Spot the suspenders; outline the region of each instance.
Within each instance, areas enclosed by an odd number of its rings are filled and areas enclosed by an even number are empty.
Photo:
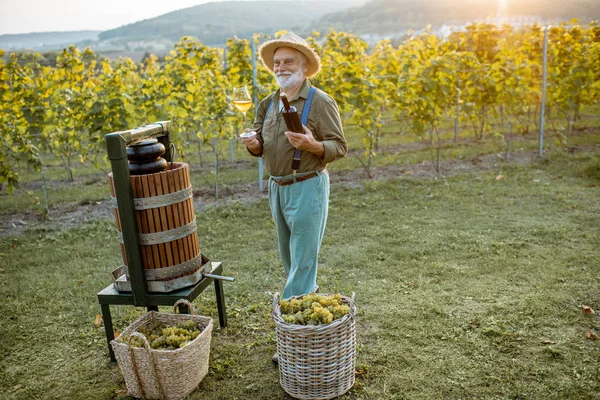
[[[316,87],[311,87],[309,90],[308,96],[304,105],[301,117],[301,121],[302,125],[306,126],[308,121],[308,117],[312,101],[313,96],[316,90]],[[296,149],[292,162],[292,168],[294,176],[295,176],[300,166],[301,156],[301,150]],[[265,116],[268,115],[273,104],[273,96],[271,99]]]

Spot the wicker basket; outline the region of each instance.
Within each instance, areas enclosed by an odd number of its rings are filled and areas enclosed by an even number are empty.
[[[203,316],[193,315],[193,306],[187,300],[180,300],[175,304],[174,309],[180,304],[186,304],[192,314],[178,314],[164,313],[152,311],[139,318],[124,330],[121,337],[129,337],[129,343],[123,343],[118,338],[111,342],[117,361],[124,376],[127,389],[131,396],[139,398],[169,400],[182,399],[195,389],[208,372],[208,365],[213,322],[212,318]],[[189,320],[196,321],[205,328],[198,337],[182,348],[174,350],[160,350],[152,349],[144,336],[136,330],[157,320],[163,324],[174,325]],[[130,344],[132,336],[140,337],[144,344],[144,348],[132,346]]]
[[[356,340],[355,323],[356,309],[353,292],[351,299],[342,295],[343,302],[350,306],[349,314],[327,325],[309,326],[290,324],[282,320],[279,302],[279,293],[276,293],[273,300],[273,312],[272,316],[276,326],[277,349],[279,360],[280,383],[285,392],[291,396],[300,399],[322,400],[329,399],[342,395],[350,389],[355,382]]]

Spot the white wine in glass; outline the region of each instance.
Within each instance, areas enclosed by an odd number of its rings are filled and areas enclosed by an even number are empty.
[[[246,112],[251,108],[252,104],[252,99],[248,90],[246,86],[236,87],[233,90],[233,104],[239,111],[243,113],[244,117],[244,121],[245,123]]]

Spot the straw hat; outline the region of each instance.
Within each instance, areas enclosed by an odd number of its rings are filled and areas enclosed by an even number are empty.
[[[310,78],[314,76],[319,72],[321,67],[320,58],[316,52],[310,48],[306,41],[292,32],[287,32],[278,39],[265,42],[259,49],[260,56],[265,66],[272,72],[274,68],[274,54],[277,49],[281,47],[288,47],[299,51],[306,56],[308,61],[307,78]]]

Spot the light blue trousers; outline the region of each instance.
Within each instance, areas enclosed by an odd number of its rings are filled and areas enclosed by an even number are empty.
[[[269,181],[269,200],[270,206],[277,230],[279,250],[284,268],[288,277],[282,296],[283,300],[293,296],[307,294],[316,290],[316,279],[318,263],[318,255],[325,229],[328,212],[329,190],[329,175],[324,171],[316,177],[289,185],[281,186],[274,182],[274,179],[286,179],[290,177],[272,177]]]

